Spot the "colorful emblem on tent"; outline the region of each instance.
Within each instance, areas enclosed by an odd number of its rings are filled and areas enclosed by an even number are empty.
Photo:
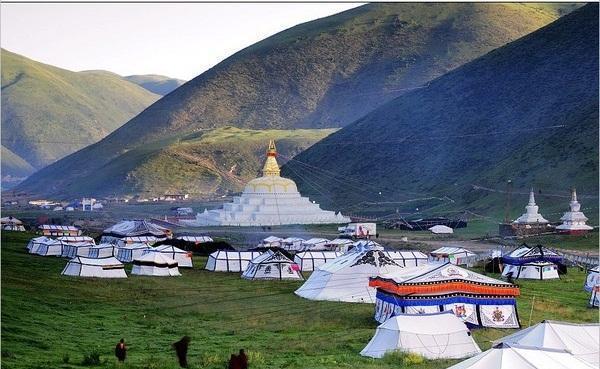
[[[497,307],[496,308],[492,314],[493,321],[498,322],[503,322],[505,319],[505,317],[502,311]]]
[[[454,312],[457,317],[462,318],[466,318],[467,314],[466,313],[466,309],[464,305],[456,305],[454,309]]]

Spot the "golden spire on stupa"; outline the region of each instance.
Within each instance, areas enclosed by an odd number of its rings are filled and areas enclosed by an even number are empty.
[[[275,144],[274,140],[270,140],[269,143],[268,149],[266,153],[267,158],[265,163],[263,167],[263,176],[280,176],[280,169],[276,159],[277,153]]]

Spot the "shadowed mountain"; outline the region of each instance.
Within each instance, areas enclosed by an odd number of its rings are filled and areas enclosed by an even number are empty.
[[[178,138],[227,126],[249,129],[286,129],[336,127],[344,126],[391,99],[424,86],[432,79],[555,20],[559,15],[574,8],[574,4],[386,3],[366,5],[329,17],[302,24],[279,33],[240,51],[166,96],[100,142],[90,146],[34,175],[22,186],[23,190],[47,195],[64,196],[79,194],[84,188],[79,183],[88,182],[90,176],[97,176],[100,183],[108,176],[104,169],[122,161],[131,163],[127,156],[128,152],[151,147],[162,149]],[[127,183],[118,190],[132,193],[136,188],[128,180],[128,172],[119,174],[118,181]],[[210,153],[204,159],[213,160]],[[108,193],[114,189],[104,188]]]
[[[579,193],[595,196],[596,200],[586,200],[597,204],[598,180],[598,4],[590,4],[525,37],[493,51],[431,82],[426,88],[406,94],[388,103],[348,126],[329,136],[295,158],[284,167],[283,173],[295,179],[302,190],[324,204],[370,204],[378,210],[399,208],[405,211],[426,210],[439,211],[469,208],[501,212],[504,196],[493,191],[504,190],[507,179],[512,179],[516,190],[534,187],[544,192],[568,194],[568,189],[575,185]],[[556,199],[563,210],[569,200]]]

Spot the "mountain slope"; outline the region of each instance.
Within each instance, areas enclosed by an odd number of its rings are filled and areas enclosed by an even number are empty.
[[[284,173],[294,178],[302,190],[318,198],[321,203],[344,204],[371,202],[380,207],[411,209],[434,206],[436,211],[445,206],[444,201],[414,201],[415,198],[437,197],[455,201],[453,208],[473,207],[497,212],[502,208],[504,195],[493,204],[481,187],[504,190],[506,181],[509,177],[522,192],[531,186],[546,192],[567,194],[570,186],[576,186],[581,194],[598,195],[598,4],[591,4],[573,12],[544,28],[483,56],[431,82],[428,87],[397,98],[311,147],[286,165]],[[564,210],[568,200],[557,199]],[[322,191],[313,190],[316,184]]]
[[[25,160],[33,167],[40,168],[62,157],[99,140],[134,116],[155,101],[159,97],[113,73],[100,71],[73,72],[37,62],[6,50],[1,50],[2,74],[2,145]]]
[[[2,188],[12,185],[31,174],[36,170],[29,163],[19,156],[2,145],[0,145],[1,152],[0,153],[1,161],[2,183]]]
[[[162,96],[166,95],[182,85],[185,81],[179,79],[158,75],[135,75],[127,76],[123,77],[123,78],[144,88],[151,92]]]
[[[103,169],[108,163],[117,162],[129,151],[159,145],[169,139],[226,126],[251,129],[279,129],[337,127],[345,125],[392,98],[423,85],[433,78],[556,19],[560,13],[575,6],[571,4],[405,3],[386,4],[380,3],[367,5],[329,17],[299,25],[268,38],[235,54],[166,96],[100,142],[84,149],[35,175],[23,185],[22,189],[49,195],[70,195],[64,183],[75,184],[93,175],[104,177]],[[54,179],[54,173],[63,173],[60,179]]]

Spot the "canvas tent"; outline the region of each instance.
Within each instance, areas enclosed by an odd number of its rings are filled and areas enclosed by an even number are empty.
[[[507,343],[511,345],[517,345],[533,347],[541,349],[547,349],[566,350],[578,358],[598,367],[600,363],[600,324],[578,324],[556,321],[545,320],[535,325],[517,332],[511,335],[502,338],[494,342],[495,344],[502,343]]]
[[[453,229],[447,226],[441,225],[436,225],[427,229],[434,234],[453,234]]]
[[[407,315],[403,314],[392,317],[378,327],[374,336],[360,354],[367,357],[382,358],[387,352],[399,351],[419,354],[428,359],[456,359],[468,357],[481,353],[480,349],[473,339],[465,324],[450,312],[443,313]]]
[[[442,262],[444,263],[449,262],[456,265],[469,265],[473,263],[475,258],[476,258],[476,254],[466,249],[459,247],[445,246],[430,252],[430,256],[429,261],[434,262]]]
[[[9,217],[4,217],[0,218],[0,225],[2,230],[7,231],[25,231],[25,226],[24,228],[23,222],[18,219],[11,216],[7,216]]]
[[[91,237],[87,236],[61,236],[56,239],[64,243],[78,243],[83,242],[95,244],[95,240]]]
[[[46,225],[40,225],[38,228],[42,235],[47,236],[57,236],[55,237],[64,236],[77,236],[81,235],[81,231],[76,227],[72,226],[58,225],[50,225],[44,224]]]
[[[284,239],[274,236],[270,236],[264,239],[263,239],[259,245],[259,247],[280,247],[283,240]]]
[[[304,272],[309,271],[313,271],[317,269],[322,265],[329,261],[333,260],[343,254],[341,252],[331,251],[306,251],[298,253],[294,257],[294,261],[300,268],[300,270]]]
[[[422,265],[427,264],[428,260],[427,255],[419,251],[405,250],[400,250],[396,251],[384,251],[385,254],[401,266],[406,267],[414,267]]]
[[[211,242],[214,240],[210,237],[205,235],[195,235],[197,236],[189,235],[183,235],[185,236],[180,236],[176,238],[187,242],[192,242],[196,244]]]
[[[104,230],[101,240],[101,243],[112,243],[121,246],[124,244],[133,243],[153,243],[164,240],[171,237],[172,233],[170,230],[145,220],[124,220]]]
[[[566,350],[542,349],[503,343],[493,347],[493,348],[450,367],[447,369],[526,369],[585,369],[598,368],[584,361],[579,359]]]
[[[116,251],[116,246],[112,244],[98,244],[100,245],[93,246],[88,249],[88,253],[87,257],[92,258],[101,258],[113,256],[116,256],[117,250]]]
[[[35,238],[30,241],[30,245],[32,245],[28,247],[30,253],[37,254],[43,256],[61,256],[63,244],[60,241],[42,236],[42,237]]]
[[[131,274],[150,276],[181,276],[181,275],[178,269],[178,263],[174,260],[163,254],[158,252],[149,252],[133,260],[133,265]]]
[[[594,307],[600,307],[600,266],[597,266],[588,270],[588,274],[586,279],[586,283],[584,287],[586,291],[591,293],[589,302],[589,306]]]
[[[178,262],[178,267],[189,268],[193,267],[192,257],[192,253],[178,248],[174,246],[168,245],[162,245],[157,247],[149,249],[146,253],[151,252],[157,252],[162,254],[173,259]]]
[[[379,322],[384,322],[392,316],[402,314],[427,313],[434,313],[444,311],[451,311],[469,325],[499,328],[518,328],[519,324],[516,307],[516,298],[519,294],[519,288],[512,284],[485,276],[449,263],[444,264],[428,264],[415,268],[411,268],[390,277],[378,276],[370,279],[369,285],[377,289],[376,298],[375,319]]]
[[[369,278],[379,275],[386,275],[400,272],[403,268],[387,256],[382,250],[362,245],[345,254],[320,266],[294,294],[312,300],[322,300],[352,302],[375,303],[375,289],[369,286]]]
[[[549,279],[555,279],[559,278],[557,263],[562,263],[562,257],[555,252],[539,245],[534,247],[523,245],[502,258],[502,262],[504,265],[502,276],[507,277],[510,273],[514,279],[538,279],[542,280]]]
[[[68,262],[62,272],[63,275],[72,276],[106,278],[126,278],[127,276],[124,269],[124,265],[114,257],[100,258],[95,258],[75,257]]]
[[[305,240],[301,238],[295,237],[289,237],[282,240],[281,245],[282,248],[288,251],[298,251],[302,250],[302,244]]]
[[[129,263],[143,255],[147,251],[151,249],[149,245],[142,243],[138,243],[134,244],[128,244],[122,247],[116,247],[116,258],[120,261],[124,263]]]
[[[303,242],[302,243],[302,250],[305,251],[321,251],[326,249],[325,246],[330,241],[326,239],[322,238],[312,238]]]
[[[299,271],[299,268],[289,259],[279,251],[274,252],[270,250],[255,258],[250,262],[247,268],[242,274],[242,278],[253,280],[263,279],[294,280],[302,280],[303,278]]]
[[[346,252],[353,248],[354,247],[354,243],[351,239],[341,238],[336,238],[336,239],[329,241],[325,244],[325,248],[329,251]]]
[[[206,264],[205,269],[211,271],[234,272],[241,272],[245,271],[250,261],[262,254],[261,252],[245,251],[229,251],[219,250],[210,254]]]
[[[73,258],[77,256],[81,256],[86,257],[89,255],[89,249],[95,246],[95,242],[88,242],[82,241],[84,242],[61,242],[62,246],[62,250],[61,255],[62,257]]]

